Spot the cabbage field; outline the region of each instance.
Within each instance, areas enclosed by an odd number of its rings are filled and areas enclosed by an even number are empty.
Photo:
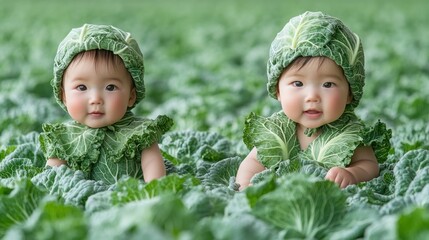
[[[102,1],[0,0],[0,238],[7,239],[293,239],[429,239],[429,15],[427,0],[359,0],[295,1],[291,0],[245,1],[152,0]],[[324,12],[339,18],[361,37],[364,46],[367,74],[363,97],[355,113],[371,125],[379,119],[387,124],[392,134],[387,160],[380,164],[380,176],[370,181],[342,189],[323,179],[324,169],[314,163],[304,162],[287,163],[278,171],[267,171],[256,179],[257,183],[241,192],[234,191],[234,179],[238,166],[248,151],[242,140],[245,118],[252,112],[266,116],[280,110],[279,104],[268,96],[266,89],[266,65],[269,47],[276,34],[290,18],[307,10]],[[112,185],[84,178],[82,173],[65,167],[45,168],[45,160],[40,148],[38,138],[43,122],[58,122],[68,119],[68,115],[55,102],[49,82],[52,77],[53,60],[58,44],[71,29],[85,23],[110,24],[131,32],[139,43],[145,58],[146,98],[133,110],[137,115],[153,118],[162,113],[173,118],[175,125],[159,142],[169,172],[166,177],[148,183],[132,178],[124,178]]]

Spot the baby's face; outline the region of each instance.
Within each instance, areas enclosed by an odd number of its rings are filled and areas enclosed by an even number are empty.
[[[283,72],[279,80],[277,97],[281,104],[284,113],[300,127],[309,128],[316,128],[334,121],[338,119],[343,113],[347,104],[351,102],[352,98],[349,90],[349,86],[341,68],[335,62],[328,58],[318,57],[311,59],[308,63],[303,66],[292,65]]]
[[[94,58],[84,56],[77,61],[73,61],[68,67],[63,76],[63,83],[62,100],[66,107],[71,118],[82,124],[92,128],[98,128],[111,125],[122,119],[128,108],[134,104],[136,97],[136,93],[130,75],[123,64],[114,67],[107,65],[107,60],[99,59],[97,63],[94,62]]]

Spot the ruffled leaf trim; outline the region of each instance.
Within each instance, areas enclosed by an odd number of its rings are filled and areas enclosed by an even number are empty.
[[[161,115],[154,120],[144,119],[137,119],[127,126],[121,128],[114,132],[114,137],[108,134],[105,143],[105,148],[108,158],[110,158],[106,160],[117,163],[125,159],[136,159],[136,161],[140,161],[141,152],[160,140],[161,136],[171,128],[173,124],[173,120],[167,116]]]
[[[366,128],[363,142],[367,146],[371,146],[373,149],[377,158],[378,162],[381,163],[385,162],[389,153],[391,146],[390,140],[392,136],[392,132],[391,129],[387,129],[386,124],[378,120],[373,126]]]

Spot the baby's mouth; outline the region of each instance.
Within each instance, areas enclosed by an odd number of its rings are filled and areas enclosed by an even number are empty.
[[[100,116],[104,114],[105,113],[103,113],[99,111],[95,111],[88,113],[93,116]]]
[[[304,111],[304,114],[310,118],[317,118],[321,116],[322,115],[322,111],[314,110],[315,109],[311,109]]]
[[[309,110],[304,111],[305,113],[310,114],[320,114],[321,112],[322,111],[314,110],[311,109]]]

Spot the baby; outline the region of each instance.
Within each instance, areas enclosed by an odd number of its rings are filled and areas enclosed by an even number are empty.
[[[67,111],[73,120],[68,122],[43,125],[43,132],[40,136],[41,147],[46,157],[48,166],[57,166],[65,164],[75,170],[82,170],[89,179],[100,180],[112,184],[125,175],[138,178],[142,178],[147,182],[165,175],[166,171],[161,153],[157,143],[161,136],[172,127],[173,121],[165,116],[159,116],[154,120],[135,117],[131,110],[145,96],[143,56],[136,41],[132,38],[130,34],[112,26],[86,24],[81,27],[72,30],[59,45],[54,61],[54,77],[51,82],[56,100],[63,109]]]
[[[280,102],[282,111],[266,118],[251,114],[246,121],[244,141],[252,150],[240,165],[235,179],[242,189],[251,184],[251,178],[256,174],[274,166],[283,160],[304,159],[314,160],[329,169],[325,178],[334,182],[343,188],[351,184],[370,180],[379,174],[378,162],[366,127],[353,111],[360,101],[364,84],[364,54],[360,38],[337,19],[319,12],[307,12],[299,16],[292,18],[278,34],[272,43],[267,67],[268,79],[267,87],[269,95]],[[258,132],[261,128],[270,133],[270,139],[265,135]]]

